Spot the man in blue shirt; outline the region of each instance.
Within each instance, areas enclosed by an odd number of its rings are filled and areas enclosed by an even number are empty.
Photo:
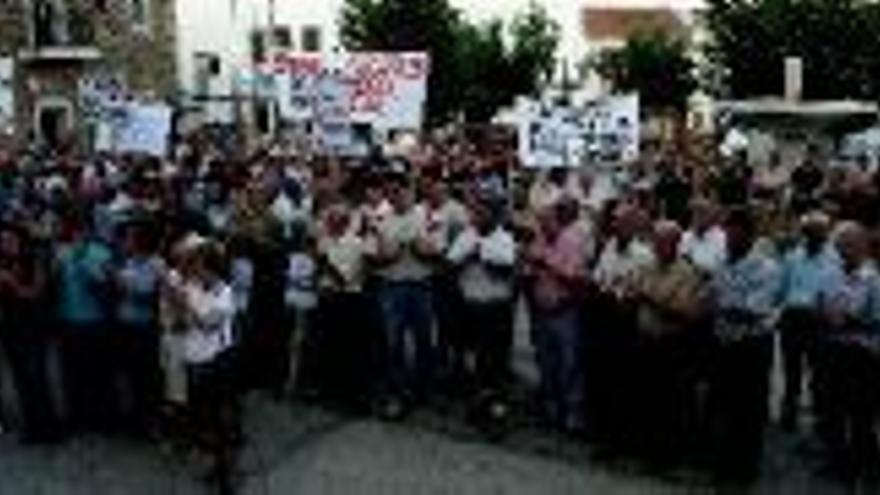
[[[867,231],[857,223],[845,223],[840,228],[837,240],[842,266],[823,286],[818,297],[824,325],[820,340],[819,393],[817,399],[819,421],[818,429],[828,449],[828,468],[835,474],[845,475],[876,474],[880,456],[874,428],[878,399],[878,390],[876,358],[880,333],[880,276],[870,258]]]
[[[58,305],[57,313],[62,330],[63,360],[68,409],[72,428],[95,427],[106,427],[114,408],[114,398],[111,392],[112,350],[109,344],[109,309],[108,304],[112,255],[107,246],[89,234],[83,215],[73,214],[67,220],[65,227],[66,242],[59,245],[56,262],[56,273]]]
[[[839,258],[835,250],[827,241],[827,233],[830,226],[830,219],[822,213],[813,213],[805,216],[802,222],[802,240],[784,257],[781,299],[783,312],[779,325],[785,381],[782,417],[782,427],[789,431],[796,427],[802,387],[804,365],[814,366],[816,346],[819,327],[818,311],[819,293],[839,267]]]
[[[161,259],[153,254],[150,225],[143,219],[134,219],[120,227],[120,243],[122,256],[114,271],[115,313],[114,343],[118,349],[119,364],[118,368],[131,392],[132,402],[129,426],[137,433],[148,433],[159,402],[161,378],[159,366],[159,332],[158,315],[160,283],[164,268]]]
[[[780,279],[776,264],[755,247],[756,226],[751,211],[744,207],[736,207],[730,211],[724,225],[728,241],[728,260],[716,272],[710,284],[710,296],[714,311],[713,327],[716,344],[712,364],[710,399],[711,412],[717,429],[713,441],[716,474],[724,478],[750,480],[759,474],[763,449],[763,434],[768,412],[769,377],[772,361],[772,319],[775,312]]]

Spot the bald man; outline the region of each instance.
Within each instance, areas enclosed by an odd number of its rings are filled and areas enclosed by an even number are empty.
[[[636,350],[639,364],[636,377],[635,428],[639,433],[640,447],[649,462],[674,462],[674,454],[682,449],[674,448],[684,435],[685,420],[690,414],[695,384],[688,379],[694,361],[689,355],[689,341],[690,333],[703,310],[704,296],[702,278],[697,268],[678,254],[678,248],[682,234],[681,228],[674,222],[660,221],[653,227],[652,244],[655,262],[643,270],[636,286],[637,330],[638,334]]]
[[[859,475],[875,470],[879,459],[877,441],[873,431],[877,400],[876,361],[877,337],[880,332],[880,276],[869,258],[869,243],[867,231],[859,224],[847,222],[838,229],[837,246],[843,266],[832,279],[824,283],[820,295],[820,306],[825,328],[820,338],[820,385],[819,401],[820,430],[829,450],[828,467],[838,474]]]

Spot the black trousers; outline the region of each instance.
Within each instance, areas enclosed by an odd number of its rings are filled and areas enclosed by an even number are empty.
[[[52,398],[51,389],[48,377],[48,361],[49,341],[41,322],[19,319],[4,322],[4,327],[0,333],[0,338],[8,360],[13,381],[23,417],[23,435],[33,437],[56,434],[58,420],[55,403]]]
[[[367,399],[374,381],[376,368],[373,350],[375,346],[376,329],[370,322],[367,297],[360,293],[335,292],[321,295],[314,329],[314,342],[306,351],[313,353],[308,359],[314,363],[319,392],[327,398],[334,401],[349,404],[363,404]]]
[[[684,331],[680,334],[655,337],[640,337],[636,344],[633,363],[637,363],[634,385],[633,415],[634,423],[631,428],[635,435],[637,452],[658,460],[673,460],[672,456],[684,454],[686,439],[690,428],[694,427],[695,393],[693,342],[690,334]]]
[[[880,370],[876,354],[861,345],[831,340],[822,340],[820,350],[820,380],[822,403],[820,410],[819,431],[828,448],[832,461],[847,464],[853,469],[874,468],[879,459],[877,440],[874,430],[876,415],[878,411],[878,374]]]
[[[718,342],[715,348],[711,373],[709,405],[712,418],[712,440],[714,467],[717,474],[751,477],[758,473],[763,453],[764,431],[768,417],[769,374],[772,363],[772,335],[746,337],[733,342]]]
[[[587,430],[591,438],[602,446],[618,448],[629,448],[637,438],[632,428],[634,413],[636,366],[632,360],[636,343],[636,327],[635,312],[611,295],[598,293],[589,297],[585,304],[585,331],[585,413]]]
[[[510,374],[510,361],[513,339],[513,310],[511,301],[501,301],[486,303],[464,303],[464,322],[462,326],[467,334],[465,338],[466,348],[474,357],[475,365],[473,372],[474,384],[480,390],[502,391]]]
[[[234,378],[238,369],[238,361],[235,349],[228,349],[208,362],[187,365],[188,403],[190,430],[196,444],[205,449],[211,450],[228,445],[230,438],[240,434],[240,426],[238,416],[237,391]]]
[[[793,420],[796,416],[803,390],[804,369],[808,368],[812,371],[815,367],[817,342],[819,323],[817,316],[810,310],[788,309],[783,314],[779,324],[779,329],[781,333],[781,346],[785,383],[783,402],[783,413],[786,419]]]
[[[72,429],[103,429],[115,426],[118,410],[117,396],[114,392],[113,381],[116,351],[112,349],[110,332],[104,324],[97,325],[67,325],[62,332],[62,357],[68,419]]]
[[[437,333],[436,337],[440,372],[454,379],[464,371],[464,355],[468,349],[468,340],[467,329],[462,325],[461,316],[464,309],[464,302],[456,281],[454,277],[446,275],[437,275],[432,278],[431,285],[433,308],[435,314]]]
[[[132,427],[139,429],[149,427],[155,416],[160,402],[162,381],[159,358],[160,340],[157,326],[146,326],[118,325],[113,336],[113,344],[118,357],[117,370],[123,381],[129,399],[127,415]]]

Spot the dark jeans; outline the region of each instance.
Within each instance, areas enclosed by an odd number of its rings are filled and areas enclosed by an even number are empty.
[[[37,437],[56,433],[57,421],[56,406],[53,401],[48,376],[48,361],[49,341],[40,323],[18,320],[14,322],[4,322],[4,327],[0,333],[0,340],[6,353],[23,417],[23,432],[25,436]]]
[[[781,335],[781,347],[785,381],[785,388],[783,402],[783,416],[788,421],[792,421],[796,418],[803,390],[804,368],[808,366],[812,372],[815,365],[816,351],[816,342],[819,324],[816,315],[810,310],[788,309],[783,314],[779,324]]]
[[[391,393],[415,392],[418,396],[426,393],[432,382],[435,362],[435,350],[432,339],[433,307],[431,288],[427,282],[392,282],[386,281],[382,286],[379,297],[383,315],[385,340],[387,348],[385,382]],[[407,353],[406,337],[411,336],[415,349],[414,362],[411,366]]]
[[[876,354],[857,344],[831,340],[821,342],[820,361],[820,381],[822,402],[819,425],[820,433],[826,443],[833,461],[849,464],[848,468],[864,468],[878,462],[878,448],[874,427],[878,405],[878,366]]]
[[[550,420],[563,427],[578,427],[582,421],[584,386],[583,350],[583,332],[580,308],[575,307],[568,307],[549,312],[532,309],[532,337],[537,353],[537,360],[541,377],[541,393],[546,412]]]
[[[718,474],[750,477],[756,475],[762,459],[764,432],[768,414],[769,374],[772,363],[772,335],[746,337],[738,341],[719,343],[715,346],[710,386],[710,409],[713,423],[712,432],[715,469]]]
[[[148,428],[155,417],[160,400],[162,379],[159,358],[159,334],[157,326],[145,327],[122,324],[118,326],[113,341],[119,360],[117,369],[125,385],[125,389],[130,396],[128,416],[134,428]]]
[[[113,374],[116,351],[112,349],[110,337],[106,324],[83,325],[79,324],[70,324],[65,326],[62,335],[62,357],[68,412],[68,419],[72,428],[101,429],[112,427],[117,418],[117,398],[113,391]]]
[[[513,337],[513,310],[511,301],[502,301],[487,303],[465,303],[464,308],[464,325],[459,325],[467,331],[467,347],[473,354],[475,358],[475,367],[474,374],[476,385],[481,390],[501,391],[504,387],[510,374],[510,360]]]

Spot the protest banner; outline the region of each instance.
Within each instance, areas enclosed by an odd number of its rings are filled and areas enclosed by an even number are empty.
[[[320,55],[312,54],[284,54],[277,57],[274,65],[267,72],[272,73],[276,83],[279,113],[283,119],[292,122],[302,122],[314,119],[315,115],[315,100],[318,80],[325,70],[325,62]]]
[[[122,117],[99,126],[95,146],[98,151],[110,151],[120,153],[140,153],[158,157],[166,156],[168,152],[171,129],[172,112],[169,106],[158,104],[144,104],[130,103],[126,105]]]
[[[548,168],[581,166],[588,163],[611,162],[627,162],[637,158],[639,151],[639,104],[637,95],[608,96],[577,106],[564,106],[529,100],[518,100],[518,109],[503,116],[504,121],[517,127],[519,138],[519,156],[523,166],[533,168]]]
[[[14,87],[13,83],[14,67],[13,59],[8,57],[0,57],[0,135],[10,132],[14,126],[15,106]]]
[[[262,73],[273,74],[278,82],[277,96],[281,118],[295,122],[317,119],[316,110],[321,82],[329,77],[338,79],[346,88],[348,113],[352,123],[369,125],[378,130],[415,129],[421,128],[427,94],[427,78],[429,70],[429,59],[427,54],[420,52],[358,52],[323,57],[315,54],[283,54],[259,69]]]
[[[119,74],[105,73],[96,73],[79,79],[78,86],[79,108],[83,116],[89,119],[98,120],[105,120],[112,117],[112,113],[120,111],[125,106],[128,99],[128,94],[125,83]]]
[[[352,121],[359,123],[368,123],[379,129],[385,130],[396,129],[417,129],[421,127],[427,94],[427,79],[430,67],[428,55],[420,52],[365,52],[345,54],[345,61],[341,66],[344,80],[350,87],[350,108]]]

